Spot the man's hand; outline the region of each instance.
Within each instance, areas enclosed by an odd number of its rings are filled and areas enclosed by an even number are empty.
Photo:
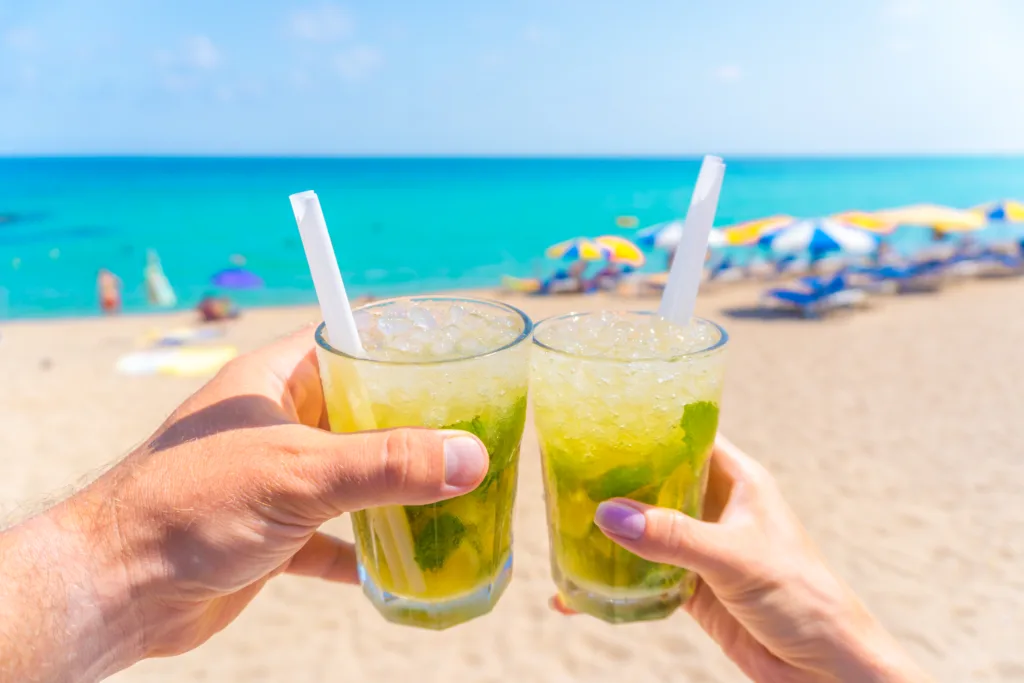
[[[429,503],[467,493],[481,483],[489,463],[483,444],[469,433],[406,429],[342,435],[326,432],[326,415],[310,328],[273,345],[229,363],[216,377],[178,408],[151,438],[93,484],[50,511],[0,536],[0,550],[34,544],[26,566],[40,566],[48,553],[70,568],[59,581],[68,624],[51,624],[68,638],[70,623],[83,624],[103,662],[68,659],[64,672],[55,666],[44,676],[21,670],[19,680],[81,680],[87,667],[91,676],[103,676],[140,658],[176,654],[198,646],[233,620],[273,575],[286,572],[345,582],[356,582],[354,554],[350,545],[316,530],[322,523],[345,512],[381,505]],[[7,627],[0,627],[0,662],[15,642],[18,615],[6,612]],[[50,661],[63,661],[61,653],[82,645],[60,641],[53,644]],[[69,580],[82,595],[67,599]],[[97,643],[104,636],[117,642]]]

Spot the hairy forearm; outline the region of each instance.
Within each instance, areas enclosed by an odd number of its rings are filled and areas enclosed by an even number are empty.
[[[0,534],[0,681],[38,682],[95,681],[134,662],[141,651],[128,585],[115,541],[117,533],[95,527],[104,519],[81,514],[81,502],[71,499]]]

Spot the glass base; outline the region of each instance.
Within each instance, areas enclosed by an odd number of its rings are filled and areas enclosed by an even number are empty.
[[[436,630],[443,630],[471,620],[490,612],[498,601],[511,580],[512,558],[511,552],[497,575],[490,581],[470,593],[453,599],[434,602],[419,601],[395,595],[377,587],[360,564],[359,573],[363,591],[383,617],[392,623]]]
[[[625,597],[609,597],[577,584],[556,570],[556,581],[562,601],[566,606],[574,611],[592,616],[612,624],[659,620],[670,616],[692,595],[696,584],[696,574],[688,573],[679,585],[669,590],[649,595],[637,595]]]

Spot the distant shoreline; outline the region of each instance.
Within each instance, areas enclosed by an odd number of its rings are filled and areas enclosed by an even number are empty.
[[[644,161],[699,162],[705,153],[656,154],[608,153],[554,155],[546,154],[403,154],[370,153],[366,154],[270,153],[223,153],[109,152],[91,151],[64,153],[43,153],[33,152],[0,154],[0,161],[13,160],[94,160],[113,159],[154,160],[190,159],[201,160],[321,160],[352,161],[490,161]],[[1024,150],[1015,151],[947,152],[823,152],[817,153],[795,152],[732,152],[709,149],[706,153],[713,153],[724,157],[726,161],[849,161],[866,160],[887,161],[910,160],[1024,159]]]

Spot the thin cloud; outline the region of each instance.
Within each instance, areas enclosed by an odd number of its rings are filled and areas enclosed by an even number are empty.
[[[315,8],[310,8],[296,12],[290,18],[289,25],[292,36],[304,41],[325,43],[338,41],[352,35],[354,25],[352,19],[340,6],[332,4],[324,4]]]
[[[31,27],[23,26],[9,29],[3,33],[3,45],[13,51],[23,53],[33,52],[39,48],[40,42],[37,33]]]
[[[556,41],[556,37],[553,31],[543,26],[537,25],[528,25],[524,31],[523,36],[527,43],[538,45],[553,45]]]
[[[194,67],[200,69],[213,69],[220,65],[222,60],[220,51],[210,38],[204,35],[197,35],[187,39],[184,54],[186,63]]]
[[[223,60],[222,53],[216,45],[207,35],[196,35],[185,38],[178,50],[158,49],[154,54],[154,59],[159,66],[172,69],[201,70],[213,70],[220,66]]]
[[[740,67],[736,65],[728,64],[726,65],[720,65],[714,69],[712,75],[718,82],[729,83],[739,81],[742,77],[742,71]]]
[[[918,19],[924,14],[925,6],[923,0],[888,0],[883,9],[883,15],[888,19],[902,21],[910,21]]]
[[[377,70],[383,61],[381,53],[373,47],[360,45],[347,49],[335,57],[334,64],[338,72],[345,81],[352,82],[364,80]]]

